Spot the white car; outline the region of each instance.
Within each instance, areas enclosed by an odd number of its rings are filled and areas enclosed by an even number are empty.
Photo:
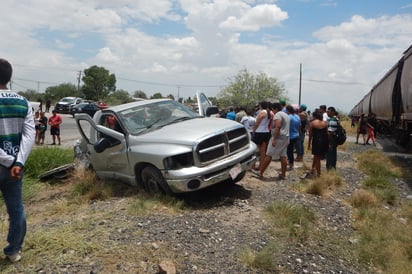
[[[83,99],[78,97],[64,97],[55,104],[54,111],[55,109],[57,113],[68,114],[69,114],[72,107],[79,104],[83,102]]]
[[[80,148],[82,154],[87,154],[90,164],[100,178],[120,180],[135,185],[139,185],[150,193],[162,192],[168,194],[195,191],[225,181],[234,183],[242,179],[247,170],[251,168],[255,161],[256,145],[250,141],[249,134],[242,124],[227,119],[203,117],[210,103],[204,94],[199,93],[199,114],[193,111],[182,104],[170,99],[159,99],[139,101],[111,107],[97,112],[93,118],[86,114],[76,114],[75,118],[82,138]]]

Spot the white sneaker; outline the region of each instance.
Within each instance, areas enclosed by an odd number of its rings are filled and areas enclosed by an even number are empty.
[[[21,251],[18,251],[18,252],[12,255],[6,255],[7,258],[13,263],[17,262],[21,260]]]

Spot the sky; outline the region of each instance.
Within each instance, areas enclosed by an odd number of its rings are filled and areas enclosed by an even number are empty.
[[[1,9],[0,32],[3,38],[0,44],[0,57],[9,60],[14,70],[11,88],[16,91],[31,89],[42,94],[47,87],[67,83],[78,85],[78,79],[83,70],[95,65],[103,67],[116,75],[117,80],[116,87],[133,93],[139,89],[150,96],[158,92],[165,96],[171,94],[176,97],[193,97],[198,90],[209,96],[217,96],[224,87],[229,85],[241,70],[246,69],[253,74],[263,73],[278,80],[285,88],[290,103],[304,103],[310,111],[322,104],[332,106],[345,113],[349,112],[397,62],[412,43],[412,0],[174,0],[18,0],[2,0]]]

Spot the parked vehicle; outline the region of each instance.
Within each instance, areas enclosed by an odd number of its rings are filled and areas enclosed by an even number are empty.
[[[82,140],[79,149],[83,155],[87,155],[90,165],[96,172],[97,176],[101,178],[121,180],[131,184],[140,186],[150,193],[163,192],[168,194],[195,191],[225,181],[235,183],[244,177],[247,169],[251,168],[255,161],[256,145],[250,141],[249,134],[242,124],[227,119],[213,118],[206,118],[198,114],[176,101],[168,99],[153,99],[124,104],[107,108],[96,113],[93,118],[85,114],[77,114],[75,118]],[[203,102],[199,104],[199,113],[206,113],[203,107],[208,107],[207,98],[203,94],[199,94],[198,99],[202,98]]]
[[[74,118],[75,116],[75,114],[81,113],[85,113],[93,117],[95,113],[101,109],[98,105],[94,103],[87,102],[85,103],[81,103],[70,107],[70,113]]]
[[[70,113],[70,108],[74,106],[83,102],[83,99],[78,97],[65,97],[56,103],[54,110],[56,110],[57,113],[68,114]]]
[[[99,106],[100,109],[104,109],[109,107],[109,105],[107,103],[98,101],[98,102],[95,103]]]
[[[349,114],[351,117],[358,116],[362,113],[366,114],[375,113],[379,123],[379,127],[380,131],[395,136],[397,143],[406,146],[412,142],[412,53],[412,45],[404,53],[402,57],[364,97],[361,101],[356,104]]]

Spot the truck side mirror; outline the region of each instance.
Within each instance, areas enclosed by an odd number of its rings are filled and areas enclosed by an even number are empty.
[[[219,111],[218,107],[214,106],[211,106],[207,108],[206,112],[206,116],[209,117],[212,115],[218,114],[219,112]]]

